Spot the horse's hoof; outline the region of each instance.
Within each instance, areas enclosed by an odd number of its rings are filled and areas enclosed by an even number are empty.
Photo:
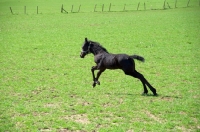
[[[97,85],[96,84],[95,82],[92,84],[93,88]]]
[[[158,94],[156,93],[152,93],[155,95],[153,96],[158,96]]]
[[[142,96],[146,96],[148,94],[144,92],[143,91]]]
[[[98,81],[96,81],[96,84],[100,85],[100,82]]]

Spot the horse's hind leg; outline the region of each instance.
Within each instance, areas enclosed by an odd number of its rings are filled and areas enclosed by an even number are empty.
[[[144,81],[138,77],[139,76],[132,72],[125,72],[126,75],[129,75],[136,78],[140,79],[140,81],[141,81],[143,85],[144,91],[142,94],[144,95],[148,93],[148,90],[147,89]]]
[[[152,87],[150,83],[145,79],[143,75],[135,70],[132,74],[132,76],[133,76],[141,80],[143,84],[144,88],[144,94],[147,93],[148,92],[146,88],[145,84],[148,86],[155,96],[156,94],[157,96],[156,89]],[[147,91],[147,92],[146,92],[146,91]]]
[[[141,81],[143,85],[144,91],[142,94],[145,95],[149,92],[148,91],[144,82],[140,79],[140,81]]]

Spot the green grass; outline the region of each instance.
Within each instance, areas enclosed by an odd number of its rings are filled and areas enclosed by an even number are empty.
[[[102,10],[102,6],[104,7],[102,11],[107,12],[110,10],[112,12],[132,11],[141,10],[139,11],[148,10],[162,10],[164,5],[164,0],[133,0],[125,0],[121,1],[111,0],[100,0],[102,1],[96,0],[86,0],[82,1],[78,0],[73,0],[68,1],[64,0],[60,0],[55,2],[54,0],[43,1],[39,0],[23,0],[19,1],[13,0],[1,0],[1,3],[0,14],[11,14],[10,7],[11,7],[14,14],[24,14],[24,8],[26,5],[26,14],[36,14],[37,12],[37,5],[38,7],[38,13],[41,14],[49,14],[60,13],[61,11],[61,7],[63,4],[64,9],[69,12],[74,12],[72,13],[78,12],[80,6],[80,11],[81,13],[86,12],[94,12],[94,8],[96,4],[96,8],[95,11],[97,12],[101,12]],[[188,5],[188,0],[180,0],[182,1],[177,0],[176,7],[179,8],[184,8],[188,6],[191,7],[198,7],[199,5],[199,0],[190,0],[189,4]],[[175,6],[175,0],[166,0],[165,5],[165,9],[176,9]],[[73,4],[73,8],[72,10],[72,6]],[[138,6],[139,3],[139,8]]]
[[[200,48],[200,30],[200,9],[197,5],[193,7],[165,10],[132,11],[128,12],[111,12],[97,13],[89,12],[62,14],[58,12],[36,14],[30,13],[24,16],[23,11],[17,15],[12,15],[8,12],[1,12],[0,17],[0,68],[1,72],[0,76],[1,80],[0,85],[1,99],[0,106],[0,131],[93,131],[93,130],[102,132],[107,131],[174,131],[200,131],[200,118],[199,114],[200,95],[199,84],[200,76],[199,72]],[[99,42],[109,51],[113,53],[118,53],[137,54],[142,56],[146,59],[145,63],[136,62],[136,69],[141,72],[158,91],[159,96],[154,97],[150,91],[148,96],[140,96],[143,91],[141,82],[126,75],[121,70],[106,70],[100,78],[101,85],[92,89],[92,75],[90,69],[94,64],[92,55],[87,55],[84,60],[79,57],[81,47],[85,37]],[[5,8],[7,4],[3,3],[0,7]],[[24,4],[17,3],[23,7]]]

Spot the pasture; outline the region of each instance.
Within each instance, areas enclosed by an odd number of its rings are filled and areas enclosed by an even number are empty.
[[[160,132],[167,131],[200,131],[200,75],[199,71],[200,59],[200,8],[198,4],[198,0],[192,2],[197,4],[191,7],[162,10],[152,10],[105,12],[92,12],[95,2],[90,3],[87,1],[81,3],[89,6],[79,13],[65,13],[61,14],[59,9],[61,4],[68,4],[60,0],[60,2],[49,1],[48,3],[38,1],[40,5],[48,7],[59,7],[57,12],[48,8],[37,15],[33,10],[28,10],[28,6],[35,9],[37,2],[26,1],[16,2],[0,1],[0,8],[0,76],[1,80],[0,85],[0,131],[56,131],[60,132],[81,131],[115,131],[120,132],[124,131],[129,132],[136,131],[156,131]],[[124,74],[121,70],[106,70],[101,76],[99,80],[102,84],[92,89],[92,80],[91,67],[95,65],[92,54],[88,55],[83,59],[80,58],[80,50],[85,37],[100,43],[111,53],[116,53],[137,54],[142,56],[147,60],[143,63],[136,61],[136,69],[143,74],[146,78],[157,90],[158,96],[155,97],[151,92],[146,96],[142,96],[143,87],[140,81]],[[18,8],[13,16],[8,9],[11,5],[14,9]],[[23,14],[23,7],[26,5],[28,14]],[[115,4],[122,5],[122,0]],[[74,4],[70,0],[69,5]],[[163,0],[160,4],[162,8]],[[80,3],[76,0],[75,3]]]

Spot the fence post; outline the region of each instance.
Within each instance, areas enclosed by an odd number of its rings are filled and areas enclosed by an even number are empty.
[[[80,4],[78,12],[80,12],[80,8],[81,6]]]
[[[140,4],[140,3],[139,1],[137,8],[138,11]]]
[[[96,5],[95,3],[94,12],[96,12],[96,7],[97,3]]]
[[[165,9],[165,6],[166,0],[164,0],[163,9]]]
[[[146,10],[146,5],[144,1],[144,10]]]
[[[71,12],[73,12],[73,6],[72,4]]]
[[[171,8],[168,2],[167,3],[169,8]]]
[[[62,4],[61,8],[61,12],[62,14],[64,10],[66,12],[64,13],[69,13],[63,8],[63,4]]]
[[[13,13],[12,8],[10,6],[10,10],[13,15]]]
[[[26,14],[26,6],[24,6],[24,14]]]
[[[190,0],[188,0],[187,6],[188,8],[189,4]]]
[[[104,3],[102,6],[102,13],[104,10]]]
[[[177,8],[177,5],[176,7],[177,3],[177,0],[175,0],[175,8]]]
[[[124,4],[124,8],[123,11],[125,11],[126,4]]]
[[[111,4],[110,2],[109,11],[110,13],[111,8]]]
[[[61,9],[61,13],[63,13],[63,5],[62,3]]]
[[[38,13],[38,5],[37,7],[37,15]]]

